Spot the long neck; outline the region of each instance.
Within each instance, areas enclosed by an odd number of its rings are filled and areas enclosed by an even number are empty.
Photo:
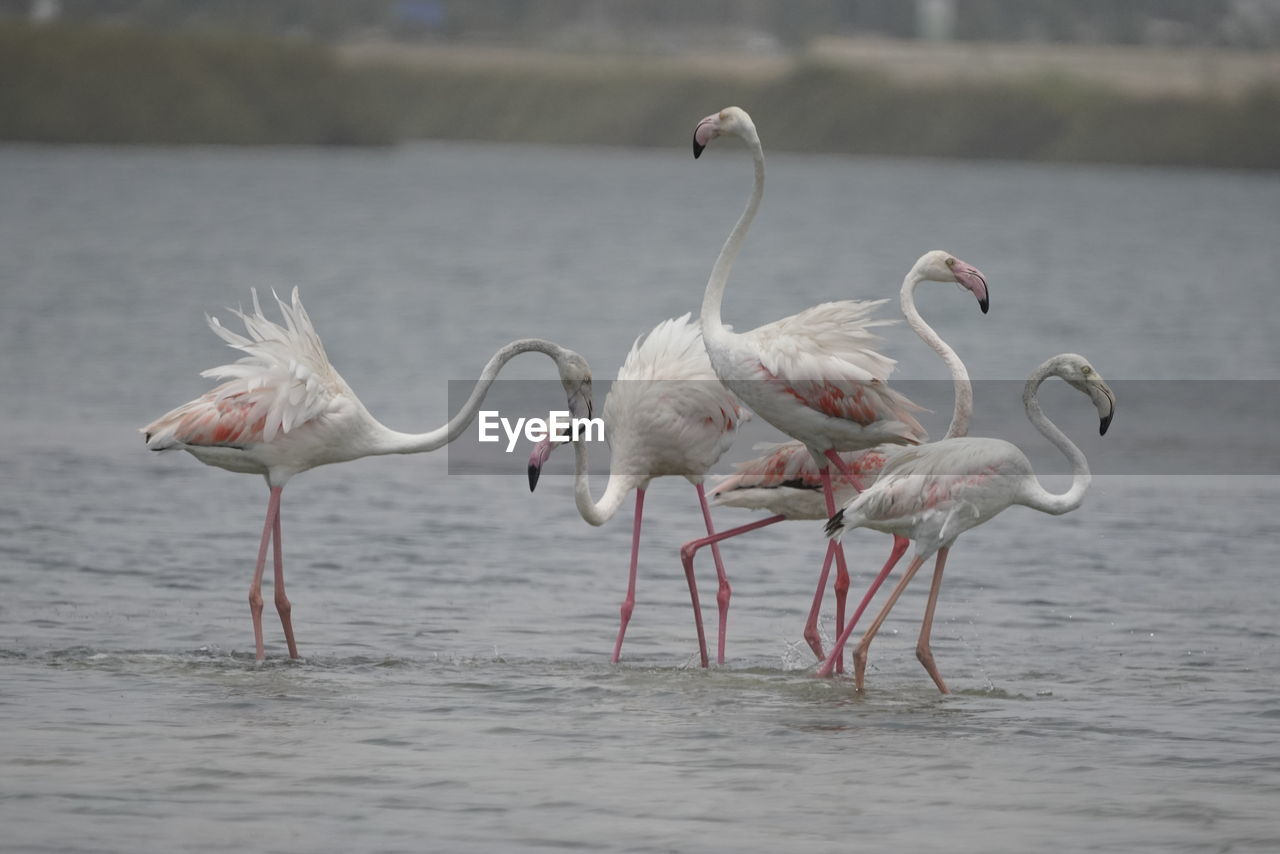
[[[489,389],[506,363],[518,355],[527,352],[540,352],[556,360],[563,349],[554,343],[543,339],[529,338],[513,341],[496,351],[484,367],[469,397],[460,410],[444,425],[429,432],[413,434],[394,431],[378,425],[380,429],[375,437],[371,454],[406,454],[433,451],[453,441],[472,423]]]
[[[704,339],[710,340],[730,334],[723,324],[721,317],[721,307],[724,291],[734,262],[747,232],[757,212],[763,195],[765,171],[763,151],[758,138],[753,133],[746,141],[754,159],[754,182],[752,192],[746,207],[728,237],[715,263],[707,285],[701,311],[701,325]]]
[[[1028,379],[1024,392],[1024,405],[1028,417],[1038,430],[1066,456],[1072,465],[1073,477],[1071,487],[1063,494],[1053,494],[1044,489],[1037,481],[1032,483],[1022,503],[1043,512],[1058,515],[1078,509],[1091,482],[1091,476],[1084,453],[1055,425],[1044,414],[1038,402],[1037,395],[1038,389],[1050,373],[1050,363],[1046,363]]]
[[[598,502],[592,499],[588,468],[588,441],[579,439],[575,444],[575,503],[582,518],[593,526],[603,525],[616,514],[632,487],[643,487],[645,480],[622,474],[611,473],[604,494]]]
[[[924,278],[913,269],[904,280],[900,294],[901,309],[910,327],[942,358],[952,375],[955,396],[952,419],[944,439],[962,437],[968,434],[972,412],[973,400],[971,383],[965,365],[956,353],[919,314],[914,301],[914,290]]]

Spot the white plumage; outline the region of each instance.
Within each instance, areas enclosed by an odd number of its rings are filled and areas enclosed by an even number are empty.
[[[845,468],[840,452],[865,450],[882,444],[913,445],[927,440],[926,432],[913,415],[921,409],[886,384],[894,362],[873,349],[880,341],[870,330],[892,321],[873,320],[870,313],[884,301],[845,301],[825,303],[743,334],[735,334],[721,319],[721,304],[732,266],[762,200],[765,174],[763,149],[751,117],[738,107],[729,107],[702,119],[694,130],[693,151],[696,158],[710,141],[724,134],[739,136],[748,146],[754,161],[754,183],[748,202],[718,255],[705,289],[700,318],[704,339],[714,371],[758,416],[805,444],[820,469],[827,512],[834,512],[835,500],[827,464]],[[922,256],[910,275],[956,282],[974,291],[984,312],[987,308],[986,284],[980,274],[939,250]],[[841,545],[830,542],[819,580],[819,592],[806,629],[806,639],[819,658],[824,657],[816,628],[816,611],[833,556],[836,562],[836,624],[842,627],[849,579]]]
[[[214,317],[205,318],[216,335],[245,355],[235,363],[206,370],[201,376],[227,380],[216,388],[166,414],[141,429],[150,450],[185,450],[206,464],[237,472],[265,475],[271,493],[250,592],[257,659],[265,657],[261,620],[261,583],[268,547],[274,539],[275,597],[291,657],[298,657],[291,622],[291,605],[284,590],[279,511],[282,488],[295,475],[314,467],[372,455],[417,453],[436,449],[453,440],[470,424],[490,385],[506,362],[521,352],[542,352],[555,360],[572,411],[581,417],[589,413],[591,375],[587,362],[574,352],[542,339],[520,339],[498,350],[487,363],[466,405],[446,424],[429,433],[409,434],[390,430],[372,417],[333,366],[294,288],[290,305],[275,297],[284,325],[266,318],[253,291],[252,312],[233,311],[244,324],[246,336],[228,330]]]
[[[629,492],[636,490],[636,498],[628,592],[621,608],[621,620],[612,658],[618,662],[625,633],[634,605],[640,527],[645,490],[653,477],[682,476],[695,486],[708,532],[714,534],[703,486],[704,477],[731,445],[742,422],[751,415],[719,381],[710,365],[698,325],[687,315],[664,321],[635,341],[606,397],[602,414],[611,455],[609,476],[603,496],[597,501],[592,497],[588,473],[588,450],[585,442],[577,443],[575,466],[575,503],[580,514],[591,525],[602,525],[615,515]],[[529,465],[531,489],[536,483],[543,463],[557,444],[545,439],[533,450]],[[709,664],[694,578],[688,575],[702,664]],[[730,588],[717,550],[716,561],[720,585],[719,596],[722,639]]]
[[[1102,378],[1084,358],[1075,354],[1061,354],[1046,361],[1028,378],[1023,401],[1029,420],[1071,461],[1073,472],[1072,488],[1060,495],[1049,494],[1039,483],[1025,454],[1007,441],[984,438],[953,438],[900,452],[889,460],[877,481],[831,519],[826,529],[833,538],[858,527],[868,527],[915,541],[917,554],[854,652],[856,685],[862,689],[868,646],[908,583],[929,556],[938,554],[935,571],[916,654],[943,694],[949,691],[934,663],[929,637],[944,565],[951,545],[964,532],[991,519],[1009,506],[1019,504],[1058,516],[1081,505],[1091,479],[1085,455],[1043,414],[1037,399],[1037,390],[1047,377],[1056,375],[1090,397],[1100,417],[1100,432],[1105,434],[1114,414],[1115,396]],[[824,675],[831,673],[853,628],[853,621],[843,632],[820,671]],[[885,575],[891,569],[896,557],[886,566]]]

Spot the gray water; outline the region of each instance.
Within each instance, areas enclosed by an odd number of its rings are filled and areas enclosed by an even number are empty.
[[[267,494],[260,480],[205,467],[183,454],[148,454],[135,428],[209,387],[197,373],[230,357],[201,317],[247,301],[249,287],[300,290],[335,364],[384,424],[424,430],[446,420],[448,379],[466,379],[507,339],[548,336],[587,355],[599,377],[611,377],[633,338],[663,318],[696,308],[707,272],[748,191],[750,163],[728,144],[695,163],[686,152],[427,145],[390,151],[0,149],[0,847],[7,851],[850,851],[1274,851],[1280,844],[1280,695],[1275,568],[1280,482],[1274,475],[1101,475],[1081,510],[1058,519],[1015,508],[960,540],[949,564],[933,640],[939,666],[956,694],[941,697],[913,657],[926,582],[916,581],[873,646],[865,695],[844,679],[819,680],[800,633],[823,547],[816,522],[783,524],[724,547],[734,591],[726,666],[700,671],[677,546],[701,532],[693,491],[684,481],[656,481],[647,498],[638,601],[620,666],[608,663],[625,577],[631,508],[598,530],[576,517],[569,478],[549,475],[530,496],[518,453],[507,476],[451,476],[446,453],[359,462],[306,473],[283,493],[285,559],[302,662],[289,662],[269,603],[266,664],[255,666],[246,594]],[[983,269],[992,285],[990,316],[953,288],[921,287],[920,308],[982,379],[1019,379],[1048,354],[1078,350],[1111,380],[1278,380],[1280,177],[1256,174],[773,156],[767,196],[726,298],[725,318],[743,329],[828,298],[890,296],[921,251],[942,246]],[[1099,440],[1092,410],[1067,392],[1045,405],[1089,453],[1142,444],[1156,421],[1122,399],[1109,437]],[[1249,449],[1222,439],[1244,416],[1207,405],[1187,414],[1190,438],[1235,461]],[[900,327],[887,342],[905,380],[946,377],[936,358]],[[883,562],[889,539],[868,532],[847,542],[857,587]],[[698,565],[708,620],[714,624],[714,576],[706,559]],[[549,378],[546,360],[526,356],[508,376]],[[1248,431],[1258,447],[1274,447],[1266,421]],[[724,509],[716,524],[737,525],[753,517]]]

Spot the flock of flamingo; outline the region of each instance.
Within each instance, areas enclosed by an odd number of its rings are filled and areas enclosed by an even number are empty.
[[[719,253],[706,287],[698,322],[688,315],[664,321],[634,344],[603,404],[610,455],[609,479],[600,500],[592,498],[586,441],[575,441],[575,502],[583,519],[598,527],[614,516],[632,490],[636,491],[628,586],[611,660],[617,663],[634,603],[644,491],[654,477],[682,475],[695,487],[707,535],[681,547],[703,667],[710,664],[692,563],[699,548],[711,546],[719,584],[716,662],[723,664],[731,589],[718,543],[786,519],[827,519],[828,544],[804,633],[824,676],[843,671],[843,649],[876,592],[914,541],[916,551],[907,569],[853,650],[856,689],[862,691],[869,645],[906,586],[927,559],[937,556],[916,654],[940,691],[949,692],[930,650],[930,633],[946,558],[957,537],[1016,503],[1056,516],[1080,507],[1091,480],[1085,456],[1043,413],[1036,398],[1040,384],[1054,375],[1091,398],[1104,434],[1113,416],[1116,396],[1083,356],[1062,353],[1045,361],[1028,378],[1023,397],[1028,419],[1072,464],[1072,486],[1059,496],[1042,488],[1022,450],[1000,439],[967,437],[973,402],[971,383],[962,360],[922,318],[914,303],[915,288],[924,281],[957,283],[973,294],[984,314],[990,305],[986,279],[976,268],[943,251],[926,252],[908,271],[900,291],[901,308],[909,325],[941,358],[952,374],[955,398],[952,419],[944,439],[931,443],[913,414],[921,409],[887,384],[895,362],[879,353],[874,310],[886,300],[827,302],[741,334],[721,321],[721,305],[731,268],[764,195],[764,152],[752,119],[741,108],[729,107],[699,121],[692,137],[695,158],[720,135],[736,136],[747,144],[755,165],[750,199]],[[591,416],[591,371],[584,357],[545,339],[519,339],[498,350],[485,366],[466,404],[444,425],[428,433],[408,434],[388,429],[371,415],[331,364],[295,290],[290,305],[277,298],[284,325],[267,319],[254,293],[251,312],[234,312],[246,329],[242,336],[207,318],[214,332],[244,357],[201,374],[226,381],[142,428],[148,449],[183,449],[210,466],[265,476],[270,494],[249,594],[257,660],[264,658],[262,581],[270,545],[274,570],[274,598],[291,659],[299,657],[284,582],[280,514],[281,490],[294,475],[315,467],[374,455],[419,453],[444,447],[470,426],[492,382],[506,363],[523,352],[543,353],[554,361],[573,417]],[[791,437],[714,485],[710,497],[719,505],[770,511],[770,516],[728,531],[715,532],[703,481],[753,413]],[[840,538],[857,527],[882,531],[894,537],[889,557],[847,621],[846,601],[850,580]],[[818,630],[819,610],[834,561],[837,641],[825,653]],[[528,464],[530,489],[557,442],[546,440],[535,446]]]

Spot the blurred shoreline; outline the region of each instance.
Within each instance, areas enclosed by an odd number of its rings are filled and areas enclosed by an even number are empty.
[[[1280,53],[1207,47],[1165,47],[1031,43],[938,42],[870,37],[855,38],[828,36],[816,39],[803,52],[695,51],[665,54],[641,53],[569,53],[527,48],[473,44],[423,43],[370,39],[337,45],[338,56],[354,67],[388,65],[419,70],[566,72],[594,73],[603,68],[643,67],[672,74],[715,75],[755,82],[778,80],[805,62],[882,75],[896,83],[920,85],[951,83],[1006,83],[1040,77],[1058,76],[1132,95],[1155,96],[1236,96],[1258,86],[1280,87]]]
[[[918,156],[1257,169],[1280,169],[1280,55],[1217,49],[913,42],[823,37],[799,53],[594,54],[369,40],[328,47],[308,42],[212,33],[178,34],[85,25],[0,25],[0,140],[102,144],[235,144],[384,145],[417,139],[654,146],[687,145],[688,131],[700,116],[731,103],[747,108],[755,118],[769,150],[862,155]]]

